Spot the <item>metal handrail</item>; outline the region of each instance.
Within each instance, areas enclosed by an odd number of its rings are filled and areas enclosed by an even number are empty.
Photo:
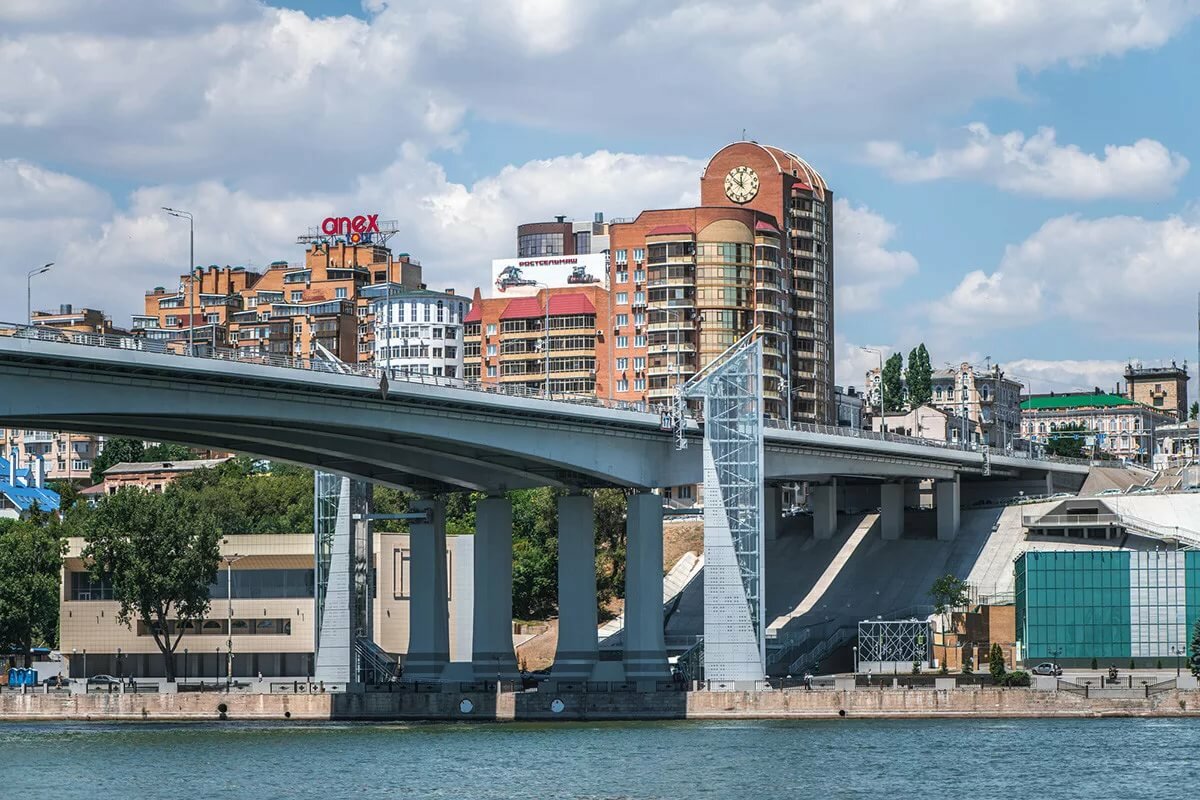
[[[1062,515],[1022,516],[1022,524],[1026,527],[1038,527],[1044,525],[1109,524],[1120,524],[1122,520],[1121,514],[1094,514],[1092,515]]]
[[[668,410],[665,404],[611,400],[588,394],[552,392],[547,398],[542,390],[434,375],[395,368],[382,368],[374,364],[330,362],[327,358],[250,351],[237,348],[213,348],[206,342],[197,342],[192,354],[186,353],[184,340],[162,340],[133,335],[78,333],[19,323],[0,322],[0,336],[112,349],[130,350],[189,358],[196,358],[303,370],[313,372],[349,374],[379,381],[385,374],[389,380],[511,396],[542,399],[573,404],[649,413]],[[949,442],[814,423],[802,423],[765,418],[764,426],[774,429],[813,433],[947,450],[978,451],[978,445],[968,442]],[[1015,449],[998,454],[1008,457],[1095,466],[1112,465],[1123,466],[1121,462],[1075,459],[1052,456],[1035,457],[1029,453]],[[703,370],[692,377],[691,382],[705,374]]]

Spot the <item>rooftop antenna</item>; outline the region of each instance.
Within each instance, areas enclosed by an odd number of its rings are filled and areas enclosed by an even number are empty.
[[[746,140],[746,128],[743,128],[742,131],[741,140],[744,141]]]

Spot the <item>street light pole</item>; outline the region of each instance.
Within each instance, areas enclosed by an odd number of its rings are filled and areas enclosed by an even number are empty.
[[[54,265],[54,262],[49,262],[41,267],[31,270],[27,274],[27,323],[32,326],[31,286],[32,277],[45,273]]]
[[[224,557],[227,569],[227,601],[228,605],[227,620],[227,656],[226,687],[227,691],[231,688],[233,655],[232,648],[232,621],[233,617],[232,594],[232,564],[245,556],[234,554]]]
[[[195,266],[194,257],[194,219],[191,212],[177,210],[167,207],[160,207],[170,215],[189,220],[189,256],[188,279],[189,305],[188,350],[188,355],[194,355],[195,298],[194,283]]]

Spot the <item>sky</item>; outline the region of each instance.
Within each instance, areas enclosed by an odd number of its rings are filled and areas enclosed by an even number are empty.
[[[0,7],[0,106],[0,320],[23,320],[26,272],[52,260],[52,272],[32,279],[35,308],[67,303],[101,309],[126,326],[148,289],[176,284],[188,261],[186,224],[159,211],[169,205],[196,215],[196,263],[256,266],[303,257],[295,238],[327,216],[374,212],[400,223],[393,246],[422,260],[430,288],[486,286],[491,259],[513,255],[516,223],[553,217],[632,216],[642,209],[694,204],[704,163],[719,147],[744,136],[799,153],[822,173],[835,193],[837,381],[858,386],[875,358],[863,346],[904,352],[925,341],[935,365],[997,362],[1036,392],[1115,386],[1129,360],[1154,365],[1197,360],[1197,296],[1200,289],[1200,42],[1200,0],[575,0],[441,0],[436,4],[390,0],[306,0],[274,5],[252,0],[7,0]]]

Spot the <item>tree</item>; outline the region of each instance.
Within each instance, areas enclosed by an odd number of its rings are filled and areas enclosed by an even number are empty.
[[[1191,405],[1189,411],[1189,417],[1192,421],[1200,418],[1200,401],[1194,401]]]
[[[998,683],[1002,681],[1006,671],[1003,651],[999,643],[992,643],[989,653],[989,671],[993,679]]]
[[[601,608],[614,598],[624,597],[626,569],[626,534],[627,498],[623,491],[613,489],[603,489],[592,492],[596,523],[596,552],[597,598]]]
[[[89,521],[83,557],[94,581],[106,581],[112,586],[114,599],[119,603],[118,620],[127,626],[139,621],[151,634],[163,657],[167,681],[175,681],[174,654],[185,632],[204,618],[209,608],[209,587],[215,580],[220,558],[220,533],[216,516],[194,491],[180,491],[171,486],[162,494],[146,492],[136,488],[125,488],[103,499]]]
[[[965,606],[969,601],[969,586],[966,581],[958,578],[952,574],[946,574],[936,579],[933,583],[929,592],[934,604],[935,613],[943,617],[942,636],[943,645],[946,640],[946,634],[949,629],[949,613],[953,608]]]
[[[24,665],[30,667],[32,647],[36,644],[53,646],[57,639],[60,575],[65,544],[55,523],[41,524],[30,521],[3,520],[0,529],[0,647],[24,653]]]
[[[1200,618],[1198,618],[1194,626],[1193,636],[1191,644],[1191,671],[1193,676],[1200,677]]]
[[[106,440],[100,453],[93,459],[91,477],[92,483],[97,484],[103,480],[103,474],[107,469],[115,464],[125,462],[135,462],[140,460],[144,451],[143,443],[139,440],[118,437]]]
[[[1086,428],[1082,424],[1069,423],[1059,426],[1057,430],[1051,432],[1045,450],[1048,455],[1070,458],[1086,458],[1085,445]]]
[[[921,405],[929,403],[932,399],[932,368],[928,352],[925,346],[922,342],[918,347],[913,349],[909,355],[905,378],[910,406],[914,408]]]
[[[884,409],[888,412],[895,412],[903,409],[904,393],[902,378],[903,362],[902,356],[898,353],[893,353],[884,364],[881,377]]]
[[[195,458],[195,452],[186,446],[169,443],[159,443],[145,448],[139,461],[148,462],[159,461],[166,462],[190,460]]]
[[[210,469],[195,470],[179,476],[170,486],[172,492],[190,495],[215,515],[218,529],[223,533],[281,533],[311,530],[313,522],[313,474],[310,470],[283,465],[273,465],[269,471],[257,471],[251,459],[233,459]]]

